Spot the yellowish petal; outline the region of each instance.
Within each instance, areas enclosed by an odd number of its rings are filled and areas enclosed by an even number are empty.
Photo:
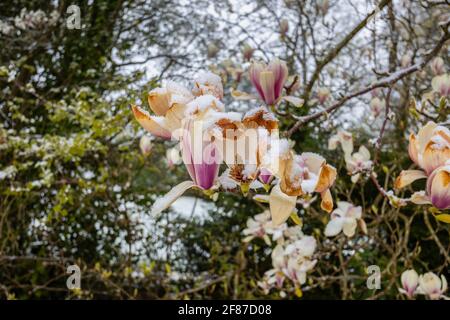
[[[151,211],[151,215],[153,216],[157,216],[163,211],[166,209],[186,191],[190,188],[192,188],[196,184],[192,181],[184,181],[171,189],[167,194],[160,198],[155,201],[152,207]]]
[[[333,210],[333,201],[330,190],[328,189],[321,193],[322,200],[321,203],[321,208],[329,213]]]
[[[295,196],[289,196],[282,192],[279,185],[275,185],[272,190],[269,197],[269,201],[270,209],[272,220],[275,225],[279,225],[285,222],[289,217],[294,209],[296,205],[296,201],[297,197]]]
[[[321,193],[330,188],[333,184],[336,178],[337,174],[336,170],[333,166],[326,164],[320,169],[319,178],[318,182],[316,186],[315,191]]]
[[[152,90],[148,95],[148,103],[151,109],[156,115],[160,116],[164,116],[168,109],[169,109],[170,103],[170,94],[167,89],[163,88],[159,88]]]
[[[425,173],[421,170],[403,170],[397,178],[395,182],[395,187],[396,189],[400,189],[406,186],[419,179],[425,178],[427,177]]]
[[[168,139],[171,137],[171,132],[164,126],[165,118],[161,117],[150,116],[146,111],[137,106],[132,105],[132,110],[134,115],[136,119],[144,129],[156,136],[162,137]]]

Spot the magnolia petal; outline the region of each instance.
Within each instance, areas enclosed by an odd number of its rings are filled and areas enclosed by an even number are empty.
[[[360,146],[358,153],[361,155],[362,160],[366,161],[370,160],[370,153],[368,149],[364,146]]]
[[[437,126],[434,122],[430,121],[423,127],[419,130],[417,137],[417,150],[418,154],[422,154],[425,152],[425,148],[426,148],[429,141],[433,135],[434,130]],[[420,166],[421,164],[421,159],[418,159]]]
[[[446,147],[442,148],[434,148],[431,141],[426,147],[423,153],[422,166],[427,173],[427,174],[431,174],[432,171],[444,165],[447,160],[450,159],[450,148]]]
[[[395,185],[394,185],[396,189],[400,189],[410,184],[419,179],[425,178],[428,176],[421,170],[402,170],[400,174],[395,181]]]
[[[265,203],[269,203],[270,198],[269,195],[257,194],[253,196],[253,200],[257,201],[258,202]]]
[[[346,218],[345,220],[344,218],[343,228],[343,232],[347,237],[351,237],[354,236],[357,225],[357,223],[356,219]]]
[[[149,115],[146,111],[137,106],[132,105],[132,110],[134,115],[136,119],[144,129],[156,136],[161,137],[169,140],[171,136],[171,132],[165,128],[163,124],[165,119],[162,117],[153,117]]]
[[[305,152],[301,154],[301,155],[304,160],[306,165],[310,171],[316,174],[318,174],[321,168],[324,164],[325,160],[322,156],[315,153],[309,152]]]
[[[165,118],[166,119],[165,123],[168,129],[173,132],[174,131],[180,128],[182,124],[182,120],[184,119],[184,114],[186,109],[186,105],[182,104],[175,103],[167,110]]]
[[[169,207],[176,200],[187,190],[195,186],[195,182],[188,180],[190,181],[185,181],[172,188],[167,194],[160,198],[155,201],[152,207],[151,211],[151,215],[155,217],[156,217],[163,211]]]
[[[264,94],[264,99],[265,103],[269,105],[273,105],[275,101],[275,94],[274,90],[275,84],[275,80],[274,73],[270,71],[264,71],[260,73],[260,82],[261,88]]]
[[[329,221],[326,227],[324,232],[325,236],[329,237],[333,237],[337,235],[342,231],[344,220],[343,218],[334,218]]]
[[[329,213],[332,211],[333,207],[333,201],[330,190],[328,189],[321,193],[322,200],[321,203],[321,208]]]
[[[432,175],[429,179],[432,179],[431,183],[431,187],[430,194],[432,204],[437,208],[443,210],[450,209],[450,164],[439,169],[437,169],[436,173]]]
[[[148,97],[148,103],[151,109],[156,115],[160,116],[164,116],[169,108],[170,104],[170,98],[171,94],[169,92],[166,88],[157,88],[149,92]]]
[[[366,235],[368,234],[368,231],[367,226],[364,220],[363,219],[359,219],[358,222],[358,224],[362,232]]]
[[[296,107],[302,107],[304,103],[304,100],[300,98],[293,96],[284,96],[282,99],[290,103]]]
[[[409,139],[408,152],[411,159],[416,165],[419,165],[418,156],[417,141],[416,136],[412,133],[411,132]]]
[[[320,193],[330,188],[333,184],[336,178],[337,174],[336,169],[332,166],[331,166],[327,164],[323,166],[320,170],[318,182],[315,188],[315,191]]]
[[[256,98],[256,97],[252,95],[245,92],[239,91],[240,90],[231,89],[231,95],[234,99],[239,100],[252,100]]]
[[[431,204],[430,197],[427,195],[426,195],[425,191],[419,191],[412,194],[410,200],[412,203],[421,205],[426,204]]]
[[[270,209],[272,220],[275,225],[279,225],[285,222],[289,217],[294,209],[296,205],[296,201],[297,197],[295,196],[289,196],[282,192],[279,185],[275,185],[270,193],[269,200]]]

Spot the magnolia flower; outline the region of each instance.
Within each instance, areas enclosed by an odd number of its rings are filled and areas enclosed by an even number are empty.
[[[330,90],[327,88],[319,88],[317,92],[317,97],[319,101],[320,104],[322,104],[329,98],[330,94]]]
[[[409,140],[409,145],[408,150],[411,160],[423,170],[403,170],[395,182],[395,187],[398,189],[402,188],[421,178],[426,178],[431,175],[434,170],[445,165],[450,158],[450,130],[433,122],[428,122],[425,126],[420,129],[417,135],[411,134]],[[431,188],[432,183],[436,174],[431,180],[430,177],[428,181],[429,193],[432,189],[437,192],[442,196],[446,193],[439,191],[442,187],[445,192],[447,183],[443,180],[446,176],[445,170],[438,173],[435,187]]]
[[[223,99],[223,87],[221,77],[213,73],[209,72],[201,72],[194,80],[194,86],[193,93],[195,96],[208,95],[212,95],[220,100]]]
[[[370,101],[370,105],[372,112],[375,117],[377,117],[385,107],[385,100],[383,99],[379,99],[377,96]]]
[[[333,203],[329,189],[335,181],[336,175],[336,169],[326,163],[325,159],[320,155],[308,152],[303,153],[300,155],[295,155],[292,151],[288,151],[287,155],[283,155],[280,161],[279,170],[280,184],[275,186],[272,190],[269,199],[272,217],[275,224],[285,222],[295,208],[297,197],[315,192],[320,193],[322,197],[321,208],[330,213],[333,207]]]
[[[152,148],[152,142],[150,137],[146,135],[143,135],[140,140],[139,145],[141,152],[144,156],[147,156],[150,152]]]
[[[174,148],[167,149],[166,154],[166,158],[168,166],[171,168],[175,165],[181,163],[181,159],[180,152],[177,147],[172,147]]]
[[[278,101],[280,99],[283,87],[288,77],[288,71],[286,63],[277,59],[272,61],[267,65],[263,63],[258,63],[256,62],[252,64],[249,70],[250,81],[257,91],[263,101],[268,105],[275,105]]]
[[[441,210],[450,209],[450,158],[447,162],[447,164],[434,170],[428,178],[427,183],[427,193],[433,206]]]
[[[418,287],[419,281],[419,276],[415,270],[411,269],[403,272],[401,276],[401,280],[402,288],[399,288],[399,292],[405,294],[410,298],[412,298],[416,292],[416,288]]]
[[[435,300],[439,299],[439,298],[443,297],[443,293],[447,290],[447,280],[442,274],[440,279],[437,275],[432,272],[429,272],[423,275],[420,275],[419,280],[419,284],[418,293],[425,295],[427,295],[430,299]]]
[[[196,187],[206,191],[212,188],[218,176],[219,168],[221,161],[219,153],[216,146],[213,141],[201,141],[201,145],[197,146],[200,152],[195,152],[195,148],[197,127],[196,121],[192,119],[188,119],[184,126],[185,129],[181,138],[181,148],[183,161],[192,180],[183,182],[173,188],[163,197],[156,200],[152,207],[151,213],[154,217],[158,215],[167,208],[186,191],[192,187]]]
[[[370,169],[372,166],[372,162],[370,159],[370,153],[365,146],[360,146],[359,150],[351,155],[347,154],[345,156],[346,165],[348,172],[352,175],[351,179],[353,183],[357,182],[360,176],[360,172]]]
[[[169,81],[164,88],[157,88],[152,90],[148,95],[148,104],[155,115],[150,115],[148,112],[137,106],[132,105],[132,110],[136,119],[144,129],[156,136],[168,139],[172,138],[172,132],[180,128],[181,126],[181,121],[184,117],[184,113],[186,109],[186,104],[192,100],[193,96],[189,90],[173,82]]]
[[[445,97],[450,95],[450,74],[441,74],[443,75],[435,76],[432,80],[432,85],[433,91],[437,92],[441,96]]]
[[[247,220],[247,228],[243,230],[243,234],[247,237],[242,241],[248,242],[256,237],[261,238],[265,241],[267,245],[272,244],[268,235],[268,230],[272,225],[269,211],[264,212],[256,215],[254,217]]]
[[[362,212],[362,208],[359,206],[357,207],[350,203],[345,201],[339,201],[337,204],[337,208],[332,212],[330,221],[328,223],[324,232],[327,237],[332,237],[337,235],[342,231],[348,237],[352,237],[355,233],[358,221],[361,220]]]
[[[436,75],[440,75],[444,73],[445,71],[445,67],[443,59],[440,57],[436,57],[431,61],[430,65],[432,72]]]
[[[289,23],[287,19],[282,19],[280,22],[280,33],[281,35],[285,35],[288,32],[289,28]]]
[[[330,150],[334,150],[336,149],[338,144],[340,144],[344,152],[344,154],[351,154],[353,151],[353,143],[352,134],[346,131],[342,130],[339,130],[337,134],[331,137],[328,142],[328,149]]]
[[[254,52],[254,48],[253,48],[247,43],[245,43],[242,48],[242,52],[244,59],[244,60],[249,61],[252,57]]]

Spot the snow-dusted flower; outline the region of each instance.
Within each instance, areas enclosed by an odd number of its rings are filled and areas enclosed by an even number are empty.
[[[445,71],[445,67],[443,59],[440,57],[436,57],[431,61],[430,66],[431,69],[435,76],[436,75],[440,75],[444,73]]]
[[[418,293],[428,296],[431,300],[436,300],[443,297],[443,293],[447,290],[447,281],[443,274],[440,279],[434,272],[429,272],[419,276],[419,282]]]
[[[201,72],[194,80],[195,85],[193,90],[193,94],[197,96],[210,94],[214,96],[219,100],[223,99],[223,87],[221,77],[211,72]]]
[[[330,221],[328,223],[324,232],[327,237],[332,237],[337,235],[342,231],[348,237],[352,237],[355,233],[356,228],[358,223],[361,219],[362,213],[362,209],[359,205],[357,207],[350,203],[345,201],[338,201],[337,204],[337,208],[332,212]]]
[[[137,106],[132,105],[132,110],[136,119],[144,129],[156,136],[168,139],[172,137],[177,138],[171,134],[181,127],[181,122],[183,119],[187,103],[193,100],[194,97],[189,90],[180,85],[168,80],[165,87],[153,89],[148,95],[148,104],[155,115],[150,115],[148,112]]]
[[[142,154],[146,157],[149,153],[150,154],[152,147],[152,142],[151,138],[147,135],[143,135],[140,140],[139,142],[139,146]]]
[[[444,97],[449,96],[450,96],[450,74],[443,74],[441,75],[435,76],[432,80],[432,85],[433,91],[438,93],[439,95]]]
[[[401,276],[401,280],[402,288],[399,288],[399,292],[405,294],[410,298],[412,298],[416,292],[419,282],[419,276],[415,270],[414,269],[410,269],[403,272]]]
[[[285,62],[275,59],[267,65],[263,63],[254,62],[251,66],[249,70],[250,81],[257,91],[261,99],[268,105],[275,105],[278,101],[280,99],[283,87],[288,77],[288,70]]]

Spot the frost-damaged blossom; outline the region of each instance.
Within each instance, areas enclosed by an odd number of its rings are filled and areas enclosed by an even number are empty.
[[[328,165],[323,157],[317,154],[309,152],[305,152],[299,155],[295,154],[292,150],[281,150],[279,162],[279,169],[277,174],[281,182],[273,187],[270,196],[269,201],[272,218],[277,225],[287,220],[295,207],[298,196],[308,195],[316,192],[320,193],[322,197],[321,208],[327,212],[331,212],[333,207],[333,201],[331,195],[330,188],[333,184],[336,178],[336,169],[330,165]]]
[[[148,104],[155,115],[150,115],[148,112],[137,106],[132,105],[132,110],[136,119],[144,129],[156,136],[167,139],[174,138],[179,138],[171,134],[181,128],[181,122],[184,118],[184,114],[186,110],[187,103],[191,102],[194,98],[194,95],[186,88],[178,84],[168,80],[164,88],[156,88],[149,92],[148,97]]]
[[[328,223],[324,232],[327,237],[332,237],[338,235],[341,231],[348,237],[352,237],[355,233],[356,228],[359,223],[362,230],[366,234],[367,230],[364,220],[362,218],[362,209],[359,205],[357,207],[352,204],[348,202],[343,201],[339,201],[337,204],[337,208],[332,212],[330,221]]]
[[[425,126],[420,129],[417,135],[411,134],[409,140],[409,155],[412,161],[423,170],[403,170],[395,182],[395,187],[399,189],[404,187],[419,179],[426,178],[427,182],[426,195],[422,192],[413,194],[410,200],[417,204],[432,203],[437,209],[446,209],[450,208],[450,132],[448,128],[438,125],[433,122],[428,122]]]
[[[442,294],[447,290],[447,281],[444,275],[441,275],[441,278],[432,272],[429,272],[419,276],[419,286],[416,293],[426,295],[429,299],[433,300],[437,300],[441,298],[449,299]]]
[[[402,288],[399,288],[399,292],[405,294],[410,298],[411,298],[416,294],[416,290],[419,284],[419,276],[415,270],[411,269],[403,272],[401,276],[401,280]]]

